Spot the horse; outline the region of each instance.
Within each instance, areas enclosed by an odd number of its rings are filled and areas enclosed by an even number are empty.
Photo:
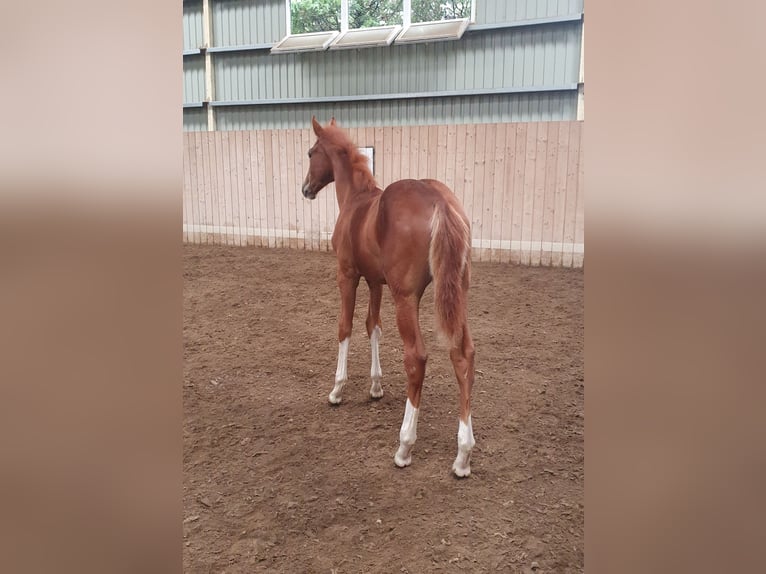
[[[397,326],[404,346],[404,363],[407,379],[407,398],[394,461],[399,468],[411,465],[411,453],[417,437],[417,424],[427,356],[419,324],[420,301],[427,286],[433,281],[437,326],[448,342],[450,357],[459,388],[459,416],[456,457],[452,469],[457,477],[469,477],[471,452],[475,444],[471,416],[471,393],[474,381],[474,346],[467,322],[467,298],[471,269],[471,240],[470,223],[459,201],[447,186],[433,179],[405,179],[392,183],[383,190],[378,186],[368,166],[367,159],[332,118],[324,128],[312,115],[312,127],[317,139],[308,152],[309,166],[302,187],[303,197],[313,200],[322,189],[334,181],[339,211],[332,237],[332,246],[337,258],[337,281],[341,297],[338,331],[339,350],[334,385],[328,401],[335,406],[341,403],[343,387],[347,381],[347,360],[357,289],[361,278],[365,278],[370,294],[366,326],[371,348],[371,398],[376,399],[383,397],[382,374],[379,357],[380,311],[383,284],[387,284],[395,304]]]

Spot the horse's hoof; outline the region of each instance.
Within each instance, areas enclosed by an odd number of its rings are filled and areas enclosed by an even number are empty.
[[[465,478],[471,475],[471,471],[470,466],[460,467],[453,463],[453,472],[457,478]]]
[[[370,390],[370,395],[372,399],[379,399],[383,397],[384,393],[380,380],[380,378],[372,378],[372,384]]]
[[[411,458],[412,445],[400,444],[400,446],[396,453],[394,457],[394,461],[397,466],[401,468],[411,465]]]
[[[411,455],[406,457],[400,457],[399,453],[397,453],[394,458],[395,465],[400,468],[403,468],[410,465],[411,463]]]
[[[335,406],[339,405],[342,401],[342,397],[340,396],[334,396],[332,392],[328,397],[328,399],[329,403]]]

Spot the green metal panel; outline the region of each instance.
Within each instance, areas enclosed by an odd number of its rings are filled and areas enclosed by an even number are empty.
[[[197,55],[184,58],[183,63],[183,103],[194,103],[203,101],[204,97],[204,57],[200,55]]]
[[[345,127],[385,125],[417,125],[571,120],[576,117],[577,92],[546,92],[479,96],[333,103],[253,106],[247,107],[219,107],[215,109],[217,129],[222,130],[231,130],[307,128],[313,114],[325,122],[333,115]]]
[[[214,60],[217,100],[234,101],[405,93],[501,88],[560,87],[576,84],[578,80],[580,22],[538,27],[488,31],[466,35],[461,41],[430,43],[349,50],[273,55],[265,51],[252,51],[217,53]]]
[[[184,131],[207,131],[207,115],[204,108],[187,108],[183,110],[183,127]]]
[[[511,22],[582,13],[583,9],[583,0],[550,0],[546,1],[538,0],[476,0],[476,24],[489,24]]]
[[[218,130],[235,129],[305,127],[312,114],[336,117],[347,125],[391,125],[436,123],[565,120],[576,118],[577,93],[570,88],[578,83],[582,21],[575,21],[468,31],[461,40],[374,48],[272,55],[266,49],[212,53],[216,100],[237,102],[258,101],[262,104],[215,108]],[[287,2],[283,0],[211,0],[213,47],[271,44],[286,35]],[[583,12],[583,0],[476,0],[476,25],[482,26],[575,15]],[[184,103],[200,102],[204,94],[204,60],[201,55],[184,57]],[[196,49],[202,40],[201,0],[184,2],[184,50]],[[422,98],[302,103],[289,103],[282,100],[405,94],[422,93]],[[206,129],[206,118],[200,107],[184,109],[184,129]],[[534,92],[435,97],[435,93],[468,90],[509,90],[542,88]]]
[[[212,0],[211,4],[212,12],[212,46],[234,46],[271,43],[276,43],[286,35],[286,0]]]
[[[198,49],[203,42],[202,13],[202,4],[201,0],[197,0],[183,3],[183,50],[191,50]]]

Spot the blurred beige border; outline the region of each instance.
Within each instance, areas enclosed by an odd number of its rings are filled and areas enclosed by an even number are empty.
[[[762,23],[766,14],[762,3],[741,4],[682,2],[630,5],[608,2],[588,3],[586,172],[588,265],[586,281],[586,567],[588,573],[761,571],[758,548],[765,534],[760,515],[764,503],[759,487],[765,474],[763,343],[766,237],[763,170],[764,134]]]

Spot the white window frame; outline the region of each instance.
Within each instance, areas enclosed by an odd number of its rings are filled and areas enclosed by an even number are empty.
[[[329,49],[354,48],[388,45],[395,43],[406,43],[448,40],[456,40],[461,38],[468,25],[475,22],[476,0],[471,0],[470,18],[444,20],[433,22],[420,22],[413,24],[411,20],[412,14],[411,0],[403,0],[402,25],[381,26],[370,28],[376,30],[386,30],[391,32],[382,39],[374,41],[361,40],[357,42],[349,42],[336,46],[350,31],[364,30],[364,28],[349,30],[349,0],[341,0],[340,30],[331,30],[301,34],[291,34],[291,0],[285,0],[287,6],[286,15],[287,35],[274,46],[271,51],[277,53],[301,51],[321,51]],[[290,47],[290,38],[298,36],[308,38],[310,34],[314,34],[319,41],[320,35],[325,35],[333,32],[337,33],[327,41],[325,36],[325,40],[309,47],[305,46],[299,49]],[[446,34],[429,33],[429,30],[446,22],[461,22],[455,28],[454,33]],[[410,38],[407,33],[414,25],[418,27],[419,35]]]

